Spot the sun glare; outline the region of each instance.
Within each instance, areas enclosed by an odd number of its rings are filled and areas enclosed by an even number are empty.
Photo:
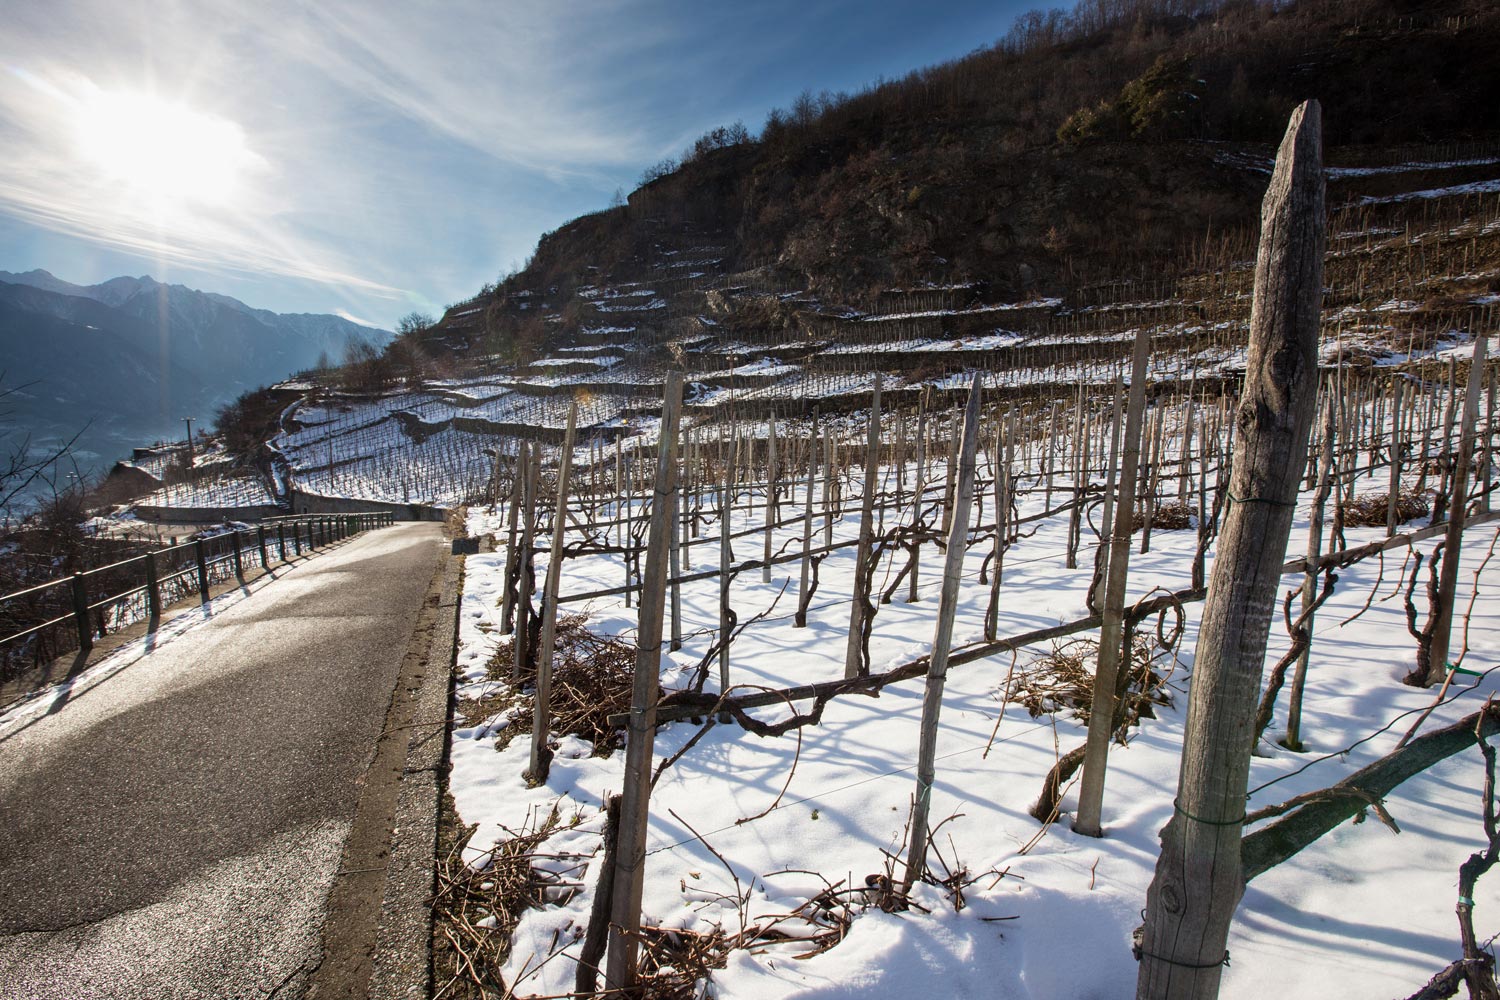
[[[148,95],[99,92],[77,105],[75,125],[78,150],[81,158],[101,171],[105,177],[120,182],[133,194],[159,208],[191,205],[228,205],[234,201],[246,171],[260,160],[247,146],[242,128],[230,121]]]

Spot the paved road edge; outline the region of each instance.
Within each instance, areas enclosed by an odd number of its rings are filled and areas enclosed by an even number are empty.
[[[395,813],[386,883],[377,932],[369,996],[374,1000],[424,1000],[432,994],[432,964],[433,902],[436,891],[436,856],[439,810],[448,758],[449,719],[463,560],[446,556],[437,623],[414,706],[412,727]]]

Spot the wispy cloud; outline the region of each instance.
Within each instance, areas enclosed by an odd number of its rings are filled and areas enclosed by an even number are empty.
[[[817,5],[781,0],[750,4],[671,0],[456,0],[439,4],[372,0],[257,0],[70,1],[65,4],[10,4],[0,50],[0,212],[42,230],[144,257],[231,275],[269,274],[318,284],[353,314],[385,316],[465,298],[506,263],[526,257],[539,233],[606,203],[610,193],[708,127],[742,116],[753,128],[770,101],[783,103],[805,86],[845,85],[912,62],[890,56],[940,19],[931,8],[994,8],[993,0],[934,0],[922,7],[840,0]],[[120,181],[81,154],[68,122],[88,94],[147,94],[216,120],[242,137],[247,162],[233,199],[217,205],[163,197],[155,205],[121,195]],[[948,48],[961,52],[985,39],[978,37]]]

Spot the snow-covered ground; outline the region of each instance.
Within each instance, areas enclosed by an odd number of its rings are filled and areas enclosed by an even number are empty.
[[[761,998],[919,995],[1041,998],[1133,996],[1137,969],[1129,950],[1173,800],[1200,605],[1189,605],[1183,643],[1162,661],[1173,703],[1136,729],[1128,747],[1113,747],[1106,790],[1103,840],[1076,835],[1069,829],[1076,788],[1064,795],[1062,819],[1045,829],[1026,813],[1057,755],[1083,743],[1086,728],[1066,711],[1037,718],[1005,695],[1007,679],[1032,673],[1047,647],[987,659],[950,671],[944,701],[932,811],[943,864],[979,875],[961,912],[933,885],[918,886],[910,912],[863,911],[839,945],[806,960],[804,942],[737,950],[712,977],[712,996]],[[923,683],[919,680],[888,686],[879,698],[849,697],[830,702],[819,725],[766,740],[731,725],[716,726],[662,776],[652,796],[643,912],[652,926],[739,931],[741,920],[788,913],[831,883],[857,886],[886,869],[886,851],[900,856],[912,794]],[[1481,844],[1482,761],[1467,751],[1403,784],[1386,800],[1401,835],[1374,821],[1346,825],[1250,883],[1234,925],[1222,996],[1299,998],[1405,996],[1459,954],[1454,908],[1458,865]],[[1251,809],[1332,784],[1389,751],[1435,694],[1401,684],[1415,654],[1398,593],[1404,549],[1342,571],[1334,597],[1319,613],[1311,655],[1303,733],[1309,752],[1294,754],[1272,743],[1284,724],[1285,696],[1251,769]],[[553,836],[538,850],[583,858],[550,862],[584,885],[569,902],[527,912],[515,934],[506,979],[521,995],[566,993],[595,888],[604,794],[622,789],[622,751],[600,759],[582,739],[563,737],[546,785],[527,788],[528,732],[497,752],[504,714],[454,732],[450,786],[463,822],[479,824],[466,857],[481,866],[492,843],[556,802],[578,824]],[[772,608],[731,647],[731,683],[777,687],[842,677],[854,553],[845,547],[825,559],[807,629],[793,628],[798,563],[778,565],[767,585],[756,570],[739,574],[730,591],[741,621]],[[1006,555],[999,633],[1012,635],[1083,616],[1090,571],[1064,569],[1065,516],[1017,542]],[[1500,562],[1485,559],[1497,535],[1492,523],[1469,529],[1460,576],[1459,612],[1477,588],[1467,626],[1455,625],[1454,650],[1469,648],[1463,665],[1485,672],[1500,660]],[[484,667],[497,648],[502,553],[468,557],[460,629],[461,700],[495,691]],[[925,548],[919,602],[904,604],[905,585],[875,617],[870,665],[877,673],[927,653],[932,636],[942,555]],[[677,688],[712,643],[718,618],[718,582],[711,579],[683,585],[683,649],[662,656],[662,685]],[[1156,530],[1148,554],[1131,554],[1130,596],[1186,587],[1196,533]],[[987,543],[967,554],[954,647],[979,640],[988,589],[977,581]],[[589,554],[562,564],[563,596],[620,585],[624,573],[611,557]],[[1433,729],[1475,710],[1497,689],[1496,674],[1458,677],[1456,697],[1425,724]],[[637,614],[614,597],[562,608],[588,612],[593,631],[632,638]],[[1500,930],[1500,889],[1480,882],[1476,925],[1482,939]],[[661,726],[655,759],[675,754],[699,729],[684,721]],[[504,509],[470,512],[469,531],[503,536]],[[691,558],[695,569],[718,565],[712,525]],[[725,858],[749,896],[742,914],[731,901],[736,885],[704,841]],[[1308,531],[1305,496],[1287,552],[1303,552]],[[736,541],[736,561],[760,558],[761,537]],[[799,550],[801,526],[777,531],[774,542]],[[1268,661],[1288,645],[1277,613]],[[1380,529],[1349,529],[1350,546],[1383,535]],[[836,523],[835,539],[855,537],[857,516]],[[737,531],[763,524],[759,508],[735,520]],[[1383,490],[1383,471],[1359,483],[1360,492]],[[1039,491],[1026,497],[1022,515],[1041,510]],[[787,716],[783,707],[756,711],[766,721]],[[800,491],[783,516],[800,512]]]

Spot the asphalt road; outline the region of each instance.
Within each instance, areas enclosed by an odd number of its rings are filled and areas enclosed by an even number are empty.
[[[29,725],[0,730],[0,996],[10,1000],[109,998],[286,997],[299,991],[297,972],[318,963],[325,905],[353,819],[361,777],[369,765],[417,615],[443,551],[439,525],[405,522],[361,537],[300,566]]]

